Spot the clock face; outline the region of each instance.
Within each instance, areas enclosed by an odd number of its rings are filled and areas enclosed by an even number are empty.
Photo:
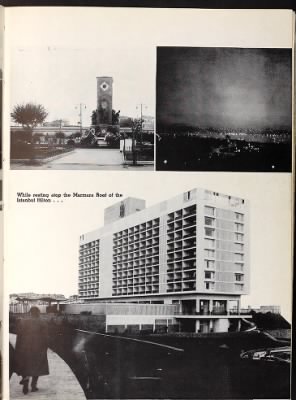
[[[100,88],[104,91],[106,91],[109,87],[108,83],[106,83],[105,81],[101,83]]]

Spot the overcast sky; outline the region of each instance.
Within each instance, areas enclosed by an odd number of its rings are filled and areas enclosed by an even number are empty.
[[[266,128],[291,127],[292,118],[291,113],[292,84],[291,65],[291,49],[202,48],[182,47],[159,47],[157,54],[157,121],[168,124],[173,123],[185,123],[200,126],[252,128]]]
[[[168,58],[165,64],[163,76],[175,85],[177,96],[172,91],[172,84],[168,85],[170,90],[166,92],[162,84],[163,95],[168,105],[166,112],[170,116],[176,113],[176,120],[189,117],[193,122],[200,113],[205,116],[205,122],[221,123],[221,113],[223,123],[233,122],[261,124],[265,121],[287,123],[286,87],[290,85],[285,59],[272,62],[273,67],[269,70],[268,50],[243,50],[239,57],[231,55],[235,49],[229,49],[230,53],[222,53],[219,47],[292,47],[291,15],[284,11],[262,10],[249,10],[244,12],[221,10],[163,10],[122,8],[56,8],[52,7],[30,8],[17,7],[6,11],[6,30],[7,44],[6,61],[10,74],[7,78],[10,95],[10,110],[16,104],[30,101],[43,104],[49,113],[48,120],[64,118],[76,124],[78,120],[78,110],[74,108],[80,103],[86,104],[83,121],[88,126],[92,110],[96,108],[96,77],[105,75],[114,77],[113,108],[121,111],[121,115],[137,116],[136,106],[140,103],[145,103],[144,113],[155,115],[156,67],[156,47],[161,46],[192,47],[192,54],[181,56],[182,63],[174,67],[173,56]],[[216,55],[214,60],[203,54],[196,58],[195,53],[201,45],[205,49],[210,46]],[[269,101],[266,107],[266,96],[276,93]],[[267,93],[260,99],[257,93],[262,90]],[[280,102],[284,104],[274,113],[269,111],[275,111]]]
[[[136,48],[121,48],[111,49],[98,47],[90,49],[78,47],[65,48],[56,46],[30,47],[19,47],[12,49],[11,58],[11,109],[17,104],[31,102],[42,104],[49,113],[47,120],[66,119],[75,124],[79,121],[79,103],[84,103],[83,110],[83,125],[90,125],[90,117],[92,112],[96,107],[97,76],[113,76],[113,109],[121,111],[121,115],[136,117],[140,115],[139,103],[143,103],[143,114],[154,115],[155,105],[155,81],[154,76],[145,74],[146,70],[153,70],[155,55]]]
[[[250,200],[250,252],[251,286],[250,296],[243,296],[243,304],[252,306],[277,304],[281,305],[284,314],[287,318],[291,310],[291,288],[292,282],[291,267],[291,195],[290,188],[291,178],[290,174],[273,174],[195,173],[129,172],[71,171],[59,171],[59,179],[50,171],[42,171],[30,172],[30,179],[24,179],[26,171],[10,173],[10,209],[7,216],[7,242],[10,246],[6,254],[8,292],[62,293],[68,296],[77,293],[79,236],[83,233],[100,228],[103,224],[104,209],[117,201],[112,198],[86,198],[66,200],[62,203],[42,204],[27,204],[16,203],[15,196],[17,191],[28,191],[32,193],[77,191],[81,193],[104,192],[120,192],[126,197],[131,196],[145,199],[147,207],[196,187],[200,187],[244,198]]]

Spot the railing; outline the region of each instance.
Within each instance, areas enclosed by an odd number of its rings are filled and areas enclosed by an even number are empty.
[[[199,311],[187,310],[177,311],[175,315],[204,315],[208,316],[215,315],[250,315],[250,310],[248,309],[243,309],[239,310],[213,310],[211,311],[207,310]]]

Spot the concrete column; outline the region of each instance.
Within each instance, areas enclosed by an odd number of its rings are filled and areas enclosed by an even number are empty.
[[[240,331],[241,327],[241,319],[238,319],[237,331]]]
[[[211,318],[209,322],[209,326],[210,332],[213,328],[214,324],[213,325],[213,321]]]
[[[209,308],[210,314],[213,310],[213,301],[211,298],[209,301]]]
[[[199,299],[196,299],[196,312],[199,313],[200,311],[200,303]]]
[[[200,322],[201,321],[197,320],[195,322],[195,333],[199,333],[198,332],[200,328]]]
[[[230,324],[228,319],[226,318],[221,318],[216,320],[215,325],[214,332],[228,332],[228,329]]]

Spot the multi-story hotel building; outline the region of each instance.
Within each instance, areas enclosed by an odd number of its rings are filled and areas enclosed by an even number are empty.
[[[240,319],[240,299],[242,294],[247,294],[249,290],[249,226],[248,203],[243,199],[203,189],[194,189],[145,209],[145,200],[128,198],[106,209],[103,228],[83,234],[80,238],[79,263],[79,298],[85,302],[149,303],[153,304],[176,305],[178,310],[176,318],[186,325],[194,324],[195,330],[227,330],[232,318]]]

